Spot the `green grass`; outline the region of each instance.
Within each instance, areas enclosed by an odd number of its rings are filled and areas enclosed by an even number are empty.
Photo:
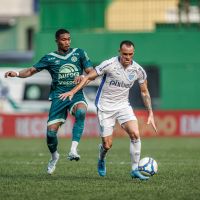
[[[45,143],[45,139],[0,139],[0,200],[30,199],[37,200],[65,199],[84,200],[90,199],[97,200],[107,200],[111,199],[117,200],[136,199],[140,200],[173,199],[187,200],[200,199],[200,138],[152,138],[142,139],[142,157],[147,156],[151,156],[157,160],[159,168],[159,172],[148,181],[142,182],[138,180],[131,180],[130,173],[129,142],[127,138],[114,138],[113,147],[110,151],[107,157],[107,177],[99,177],[96,170],[99,139],[82,139],[79,148],[82,159],[78,162],[66,160],[66,155],[70,146],[70,139],[59,139],[59,151],[61,156],[55,172],[52,176],[46,175],[46,166],[50,157]]]

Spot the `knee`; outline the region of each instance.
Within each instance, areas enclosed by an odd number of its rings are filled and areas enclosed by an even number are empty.
[[[53,125],[49,125],[47,128],[47,134],[51,132],[54,133],[55,132],[56,133],[58,131],[59,125],[55,124],[51,124]]]
[[[47,137],[56,137],[59,126],[57,124],[54,124],[47,126]]]
[[[108,151],[110,148],[111,150],[112,145],[112,141],[107,141],[103,143],[103,148]]]
[[[76,120],[84,120],[86,115],[86,110],[84,109],[77,109],[74,115],[75,115]]]
[[[136,131],[131,131],[129,134],[131,140],[133,140],[137,139],[135,140],[140,139],[140,136],[139,131],[135,132]]]

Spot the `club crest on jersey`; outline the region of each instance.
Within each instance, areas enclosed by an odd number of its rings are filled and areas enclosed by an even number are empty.
[[[135,74],[130,74],[129,73],[128,78],[130,81],[134,80]]]
[[[71,60],[72,62],[76,62],[77,61],[77,57],[76,56],[72,56]]]

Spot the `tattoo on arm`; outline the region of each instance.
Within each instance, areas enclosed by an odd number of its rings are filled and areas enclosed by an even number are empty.
[[[144,104],[148,111],[152,110],[151,99],[151,98],[149,94],[146,94],[142,93],[142,97]]]

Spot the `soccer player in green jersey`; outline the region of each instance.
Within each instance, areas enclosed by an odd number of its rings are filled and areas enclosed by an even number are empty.
[[[59,159],[59,154],[57,150],[58,143],[57,136],[57,132],[59,128],[65,121],[69,112],[75,117],[75,121],[72,132],[72,142],[70,151],[68,155],[68,160],[74,160],[78,161],[80,157],[77,152],[77,147],[83,132],[84,126],[85,115],[86,115],[87,104],[83,94],[82,90],[77,93],[71,101],[67,99],[63,101],[59,99],[59,95],[67,91],[70,91],[81,79],[83,72],[88,73],[93,69],[91,62],[85,51],[81,49],[77,48],[71,48],[70,46],[71,40],[69,31],[64,29],[60,29],[55,32],[55,37],[57,45],[58,50],[45,55],[40,61],[35,64],[31,67],[25,69],[18,72],[14,71],[9,71],[5,73],[5,77],[15,77],[24,78],[29,77],[38,72],[45,69],[49,72],[52,78],[51,88],[49,98],[52,101],[50,109],[49,114],[47,125],[47,144],[52,157],[51,158],[48,164],[47,171],[48,174],[52,174],[55,170],[57,162]]]

